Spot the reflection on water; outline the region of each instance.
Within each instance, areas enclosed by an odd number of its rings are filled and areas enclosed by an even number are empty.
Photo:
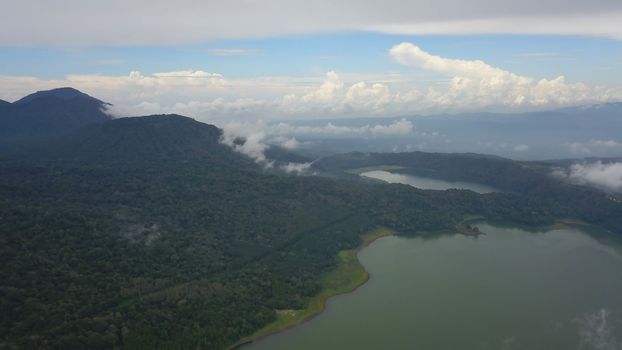
[[[412,175],[399,174],[378,170],[365,172],[360,174],[362,176],[376,179],[391,183],[398,183],[410,185],[417,188],[435,190],[460,189],[465,189],[480,193],[488,193],[498,191],[491,187],[479,184],[466,182],[452,182],[429,178],[420,177]]]
[[[512,228],[502,228],[482,224],[478,227],[486,234],[476,238],[459,235],[444,235],[429,239],[393,237],[382,238],[360,253],[359,258],[370,274],[370,281],[353,293],[330,299],[326,311],[318,317],[300,326],[261,340],[243,349],[427,349],[529,349],[533,350],[576,349],[622,349],[622,242],[619,236],[601,232],[594,234],[577,229],[566,229],[535,233]]]

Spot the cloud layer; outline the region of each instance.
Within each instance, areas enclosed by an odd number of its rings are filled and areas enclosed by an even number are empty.
[[[498,0],[436,0],[433,6],[425,1],[386,0],[381,2],[369,0],[317,1],[289,0],[253,1],[243,0],[179,0],[173,3],[165,0],[135,0],[131,1],[113,0],[102,2],[75,0],[25,0],[4,2],[0,18],[0,46],[67,45],[110,46],[131,45],[178,45],[224,39],[267,37],[271,36],[352,31],[369,31],[405,34],[467,34],[500,33],[585,35],[602,36],[622,39],[622,4],[616,0],[581,1],[577,0],[522,1]]]
[[[480,60],[464,60],[433,55],[411,43],[400,43],[389,50],[390,57],[407,68],[437,75],[444,84],[422,86],[413,82],[412,75],[399,73],[372,76],[344,75],[329,70],[324,76],[300,77],[265,77],[241,79],[231,79],[216,73],[199,70],[182,70],[144,75],[138,71],[132,71],[127,76],[72,75],[63,80],[45,80],[33,77],[0,76],[0,99],[13,100],[33,91],[62,86],[72,86],[115,104],[113,112],[120,115],[136,115],[175,112],[207,121],[234,118],[263,118],[267,119],[310,118],[337,116],[378,116],[425,112],[468,111],[495,110],[500,111],[541,109],[591,103],[622,101],[622,87],[589,86],[580,82],[570,83],[562,76],[550,80],[527,77],[490,65]]]
[[[432,103],[437,105],[464,106],[472,105],[485,106],[495,105],[512,106],[538,106],[565,105],[573,103],[581,103],[617,94],[621,92],[602,88],[590,88],[582,83],[567,84],[564,75],[551,80],[543,79],[538,80],[518,75],[506,70],[494,67],[480,60],[463,60],[446,58],[430,54],[410,43],[402,43],[390,49],[390,53],[400,64],[416,67],[451,77],[446,92],[440,92],[432,91],[428,93],[426,103]]]
[[[554,172],[555,175],[576,184],[589,185],[604,188],[611,191],[622,192],[622,163],[603,163],[599,161],[599,162],[588,164],[574,164],[567,169],[559,169]]]

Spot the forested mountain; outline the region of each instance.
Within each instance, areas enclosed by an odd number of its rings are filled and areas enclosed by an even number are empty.
[[[112,119],[105,111],[107,104],[72,88],[62,88],[46,91],[41,91],[27,96],[13,103],[0,102],[0,146],[4,147],[21,145],[44,140],[63,135],[89,124],[102,122]]]
[[[76,99],[89,100],[95,103],[100,104],[105,104],[102,101],[88,95],[78,90],[68,87],[63,87],[50,90],[39,91],[26,96],[14,102],[16,105],[22,104],[26,104],[41,98],[48,98],[50,97],[61,100],[72,100]]]
[[[616,197],[594,188],[571,184],[550,175],[559,162],[521,162],[495,156],[472,154],[411,152],[407,153],[364,153],[357,152],[327,157],[314,162],[313,168],[328,175],[342,177],[354,177],[345,171],[352,169],[385,165],[401,166],[391,172],[410,174],[453,181],[466,181],[488,185],[507,192],[522,196],[532,203],[538,203],[546,208],[557,217],[575,218],[622,233],[622,203]]]
[[[542,208],[532,208],[519,197],[504,194],[478,195],[469,191],[423,191],[401,185],[363,184],[345,180],[268,174],[258,164],[218,143],[220,129],[180,116],[153,116],[115,120],[81,129],[60,141],[54,141],[27,157],[6,158],[0,162],[0,228],[2,276],[2,306],[1,330],[3,347],[40,348],[224,348],[275,319],[275,309],[303,308],[308,298],[321,290],[321,275],[337,265],[337,251],[358,246],[360,234],[381,224],[409,234],[451,229],[466,215],[482,214],[493,219],[518,221],[533,225],[549,223],[554,218]]]
[[[499,158],[475,155],[411,154],[352,154],[316,161],[315,170],[334,177],[292,176],[265,168],[220,142],[222,130],[179,115],[160,115],[103,121],[99,100],[66,91],[55,97],[45,93],[8,107],[50,105],[50,114],[40,113],[42,123],[59,123],[64,136],[0,157],[0,310],[0,348],[101,349],[117,348],[134,349],[224,349],[276,319],[278,309],[303,309],[310,298],[322,289],[322,276],[338,265],[338,251],[359,246],[362,234],[381,225],[403,234],[426,235],[438,232],[453,232],[466,216],[480,216],[491,221],[511,222],[534,227],[549,224],[559,217],[595,220],[596,210],[602,211],[603,226],[611,228],[620,223],[619,207],[603,200],[593,192],[545,181],[539,164],[528,165]],[[344,170],[382,164],[398,164],[408,171],[449,178],[459,170],[461,179],[489,183],[509,192],[480,195],[467,190],[425,191],[402,185],[366,183],[344,176]],[[279,162],[305,162],[310,159],[273,147],[266,154]],[[538,195],[538,186],[555,195],[554,201]],[[594,209],[568,202],[580,199]],[[66,120],[80,121],[68,129]]]
[[[116,163],[165,159],[187,160],[199,157],[204,160],[212,160],[217,157],[240,158],[229,147],[219,143],[222,131],[214,126],[198,122],[190,118],[177,115],[155,115],[148,118],[121,118],[110,122],[91,124],[79,130],[68,134],[62,138],[56,139],[32,150],[31,155],[42,159],[77,160],[88,162],[94,159]]]

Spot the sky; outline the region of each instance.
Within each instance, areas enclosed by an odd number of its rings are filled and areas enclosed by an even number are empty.
[[[223,127],[225,143],[269,166],[264,152],[270,143],[290,149],[304,147],[362,147],[369,151],[429,151],[490,153],[521,159],[556,157],[619,156],[622,145],[615,117],[608,126],[583,118],[580,125],[568,120],[547,124],[534,117],[513,123],[518,113],[622,101],[622,0],[410,0],[175,0],[90,0],[0,0],[0,100],[13,101],[35,91],[70,86],[112,104],[107,111],[118,117],[168,113],[177,113]],[[578,165],[557,174],[574,182],[594,183],[616,190],[622,189],[621,163],[596,163],[588,166]],[[310,164],[291,164],[290,172],[303,172]],[[506,121],[488,120],[483,112],[491,112]],[[454,120],[454,114],[463,119],[474,113],[482,120]],[[242,145],[232,142],[242,135],[247,141]]]
[[[579,1],[575,0],[523,1],[474,0],[360,1],[237,0],[221,1],[129,1],[27,0],[4,2],[0,16],[0,98],[11,102],[33,91],[69,85],[115,105],[110,111],[117,115],[137,115],[175,111],[205,121],[223,120],[286,119],[406,115],[416,113],[535,110],[622,100],[622,2],[615,0]]]

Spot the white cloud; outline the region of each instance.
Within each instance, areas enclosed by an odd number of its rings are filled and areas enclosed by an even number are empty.
[[[293,150],[299,148],[300,144],[300,142],[294,137],[282,136],[284,135],[279,135],[272,138],[271,142],[280,146],[286,149]]]
[[[360,113],[369,114],[381,114],[385,111],[385,107],[394,101],[394,96],[390,93],[389,89],[386,85],[379,83],[374,83],[370,85],[363,81],[355,82],[346,88],[346,85],[339,75],[334,71],[327,72],[324,80],[318,88],[311,89],[302,94],[289,94],[283,97],[280,104],[281,109],[288,113],[304,113],[311,114],[321,112],[325,113],[348,114]]]
[[[281,169],[288,173],[302,174],[307,173],[312,163],[308,162],[309,163],[292,163],[290,162],[281,167]]]
[[[344,84],[335,71],[330,71],[326,73],[326,78],[320,87],[307,93],[300,98],[301,101],[306,103],[321,102],[331,102],[335,100],[336,96],[343,88]]]
[[[420,98],[425,104],[450,107],[489,106],[532,107],[586,103],[590,101],[605,101],[613,95],[622,98],[621,89],[591,88],[582,83],[567,83],[563,75],[551,80],[543,79],[539,80],[518,75],[509,71],[494,67],[480,60],[464,60],[447,58],[430,54],[411,43],[402,43],[391,48],[390,53],[393,58],[401,64],[439,73],[451,78],[445,92],[430,90],[427,95]]]
[[[265,142],[266,134],[263,130],[263,123],[260,119],[256,124],[233,122],[228,124],[223,127],[222,143],[231,147],[235,150],[252,158],[259,163],[268,163],[265,156],[265,150],[269,147]]]
[[[609,151],[610,152],[614,152],[622,150],[622,143],[611,139],[605,140],[595,139],[588,142],[576,142],[566,143],[565,146],[569,149],[571,153],[578,155],[587,155],[591,154],[596,151],[600,153]]]
[[[567,180],[573,183],[585,185],[590,185],[603,188],[614,191],[622,192],[622,163],[603,163],[599,161],[591,164],[573,164],[567,169],[556,169],[554,175]]]
[[[590,144],[596,147],[615,148],[622,148],[622,143],[612,140],[591,140]]]
[[[381,2],[368,0],[317,1],[291,0],[251,1],[233,0],[179,0],[173,3],[165,0],[110,0],[103,2],[72,0],[24,0],[20,1],[6,1],[0,14],[0,45],[9,46],[59,45],[116,46],[147,45],[175,45],[204,42],[214,40],[352,31],[369,31],[404,34],[546,34],[602,36],[622,39],[622,6],[618,0],[583,1],[579,0],[525,0],[520,2],[508,0],[437,0],[432,7],[429,2],[421,1],[386,0]]]
[[[529,148],[529,146],[525,144],[519,144],[521,145],[517,145],[514,147],[514,151],[519,152],[524,152],[528,150]]]
[[[294,137],[285,135],[275,134],[272,128],[261,120],[254,123],[231,122],[223,127],[222,143],[251,158],[256,162],[267,168],[276,168],[285,172],[300,175],[306,174],[311,166],[312,162],[300,163],[289,162],[285,164],[279,164],[275,166],[275,161],[267,158],[265,152],[271,145],[275,145],[283,147],[290,150],[298,147],[299,143]]]
[[[252,122],[230,122],[223,125],[223,134],[221,142],[231,147],[235,150],[250,157],[259,163],[270,167],[274,166],[273,162],[266,158],[265,152],[272,144],[291,150],[299,147],[300,143],[295,136],[299,136],[307,138],[320,137],[358,138],[362,137],[387,138],[412,134],[414,127],[410,121],[402,119],[388,124],[367,125],[360,127],[336,126],[329,122],[324,126],[295,126],[288,123],[269,123],[259,120]],[[293,163],[283,166],[283,171],[300,173],[308,167],[297,163]]]
[[[232,80],[217,73],[200,70],[183,70],[155,73],[147,75],[135,70],[124,76],[84,75],[71,75],[59,80],[46,80],[33,77],[0,76],[0,99],[15,100],[33,91],[63,86],[71,86],[113,104],[113,112],[122,115],[133,115],[149,113],[180,113],[206,121],[228,121],[232,119],[286,119],[340,116],[380,116],[401,114],[491,110],[496,111],[541,109],[591,103],[622,101],[622,86],[614,87],[588,86],[580,82],[570,83],[562,76],[550,80],[525,77],[490,65],[480,60],[461,60],[433,55],[410,43],[402,43],[390,48],[390,55],[399,63],[439,75],[447,84],[423,85],[416,81],[408,80],[408,76],[395,73],[369,75],[341,74],[331,70],[323,76],[299,77],[262,77]]]

